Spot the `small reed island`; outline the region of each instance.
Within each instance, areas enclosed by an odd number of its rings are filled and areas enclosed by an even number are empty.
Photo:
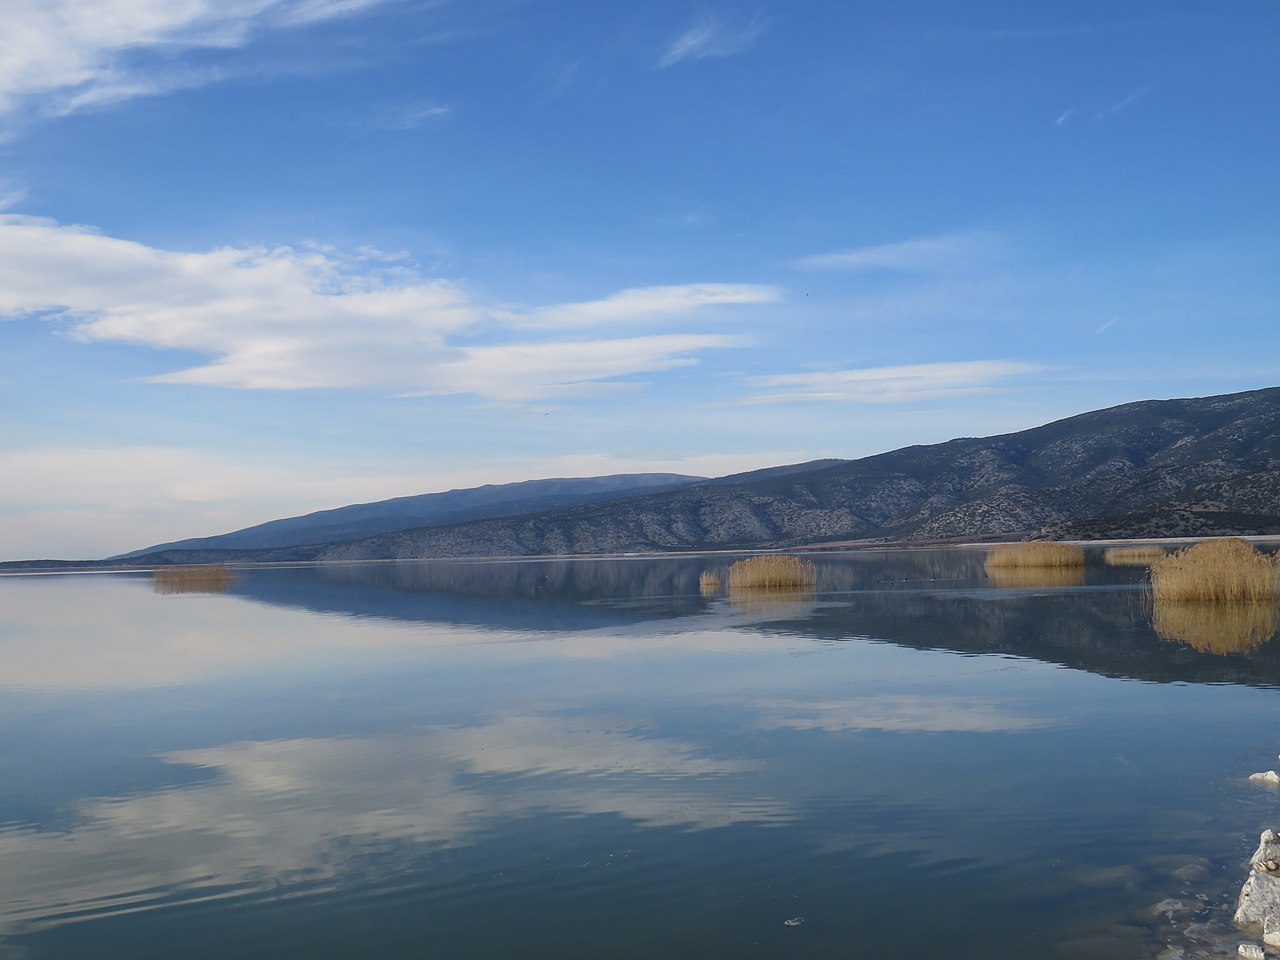
[[[759,590],[790,591],[812,589],[816,583],[816,569],[814,564],[810,561],[787,555],[768,555],[752,557],[736,562],[728,570],[728,584],[730,591],[741,590]]]
[[[1082,548],[1076,545],[1057,542],[1033,541],[995,545],[988,550],[984,566],[987,575],[996,586],[1014,588],[1033,588],[1078,586],[1084,583],[1085,554]]]
[[[155,593],[166,594],[193,593],[222,593],[228,591],[238,578],[238,574],[225,564],[208,564],[206,565],[178,565],[156,568],[152,574]]]

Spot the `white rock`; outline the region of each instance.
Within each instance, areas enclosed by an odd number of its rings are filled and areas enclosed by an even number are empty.
[[[1269,944],[1280,940],[1280,876],[1267,873],[1252,873],[1242,887],[1234,919],[1238,925],[1262,927],[1264,941]]]
[[[1272,784],[1280,784],[1280,774],[1273,770],[1251,774],[1249,778],[1250,781]]]
[[[1252,943],[1241,943],[1238,947],[1238,955],[1245,960],[1265,960],[1265,954],[1262,946]]]
[[[1266,829],[1260,836],[1260,844],[1250,859],[1251,866],[1255,866],[1268,860],[1280,860],[1280,838],[1272,829]]]

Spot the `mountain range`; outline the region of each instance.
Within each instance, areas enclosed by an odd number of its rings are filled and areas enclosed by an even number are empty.
[[[812,461],[713,479],[664,474],[528,482],[365,504],[276,521],[217,537],[159,545],[111,559],[124,564],[389,559],[428,557],[514,556],[754,549],[875,542],[973,539],[1149,537],[1280,533],[1280,387],[1205,398],[1141,401],[1098,410],[1011,434],[908,447],[861,459]]]

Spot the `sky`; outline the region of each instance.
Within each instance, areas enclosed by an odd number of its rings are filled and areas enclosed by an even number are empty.
[[[1230,392],[1279,385],[1280,202],[1280,7],[1273,0],[1110,2],[748,0],[627,4],[582,0],[0,0],[0,559],[97,557],[339,505],[489,483],[645,471],[710,475],[1014,430],[1126,401]]]

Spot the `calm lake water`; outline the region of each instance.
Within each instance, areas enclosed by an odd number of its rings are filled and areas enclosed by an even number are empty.
[[[1280,823],[1280,791],[1246,782],[1249,773],[1276,767],[1280,740],[1280,650],[1245,613],[1203,621],[1167,614],[1156,633],[1137,570],[1091,564],[1080,582],[988,581],[979,551],[823,555],[814,594],[744,597],[699,593],[698,574],[727,567],[728,557],[499,563],[435,562],[247,570],[225,593],[159,594],[146,574],[0,577],[0,956],[16,958],[655,958],[1136,958],[1234,936],[1228,918],[1259,830]]]

